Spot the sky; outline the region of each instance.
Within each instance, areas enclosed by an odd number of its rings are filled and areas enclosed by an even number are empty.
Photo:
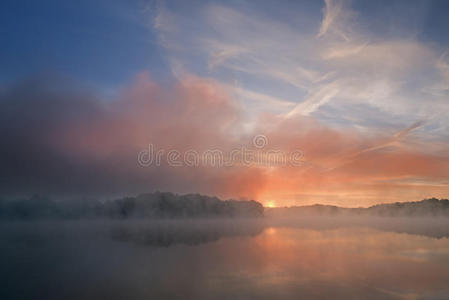
[[[447,198],[449,193],[449,25],[447,1],[349,1],[342,0],[308,1],[107,1],[5,0],[0,5],[0,138],[0,194],[7,196],[42,194],[57,197],[115,197],[159,190],[180,193],[201,193],[225,198],[254,199],[267,205],[286,206],[318,203],[353,207],[400,201],[413,201],[431,197]],[[289,161],[283,164],[237,161],[224,165],[186,163],[187,154],[219,150],[228,158],[234,149],[247,149],[266,158],[273,151],[285,154]],[[161,164],[142,165],[142,154],[150,154],[150,147],[163,151]],[[167,163],[170,150],[176,150],[180,164]],[[290,158],[293,153],[301,153],[300,164],[293,164]]]

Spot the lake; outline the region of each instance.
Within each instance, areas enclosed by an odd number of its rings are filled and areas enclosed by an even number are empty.
[[[447,219],[346,218],[318,218],[282,219],[173,221],[63,221],[7,222],[0,223],[0,299],[251,299],[449,299],[449,223]]]

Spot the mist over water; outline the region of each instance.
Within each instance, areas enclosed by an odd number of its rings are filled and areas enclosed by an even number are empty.
[[[445,218],[303,217],[295,218],[173,220],[148,221],[144,220],[109,220],[0,222],[1,299],[444,299],[449,294],[449,220]]]

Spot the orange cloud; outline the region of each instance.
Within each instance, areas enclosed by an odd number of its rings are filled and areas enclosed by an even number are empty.
[[[273,201],[278,205],[308,204],[317,202],[347,206],[364,206],[381,202],[417,200],[427,196],[447,197],[449,173],[448,157],[435,154],[418,146],[421,142],[411,136],[420,123],[387,134],[365,135],[354,129],[335,129],[324,125],[313,118],[298,115],[286,119],[275,115],[265,114],[249,129],[243,117],[243,112],[226,88],[215,81],[191,76],[183,79],[169,87],[154,82],[147,73],[143,73],[115,99],[105,101],[87,97],[83,94],[73,96],[63,92],[49,97],[45,88],[19,98],[17,91],[11,93],[1,103],[2,120],[9,120],[10,131],[1,133],[6,145],[2,159],[3,175],[14,174],[0,189],[13,193],[14,189],[34,192],[64,194],[71,193],[112,195],[139,193],[157,189],[183,193],[188,192],[199,192],[223,197],[254,198],[263,202]],[[287,154],[300,149],[304,155],[301,166],[286,165],[270,166],[253,163],[249,165],[238,161],[232,165],[219,167],[208,165],[173,167],[165,161],[159,166],[142,167],[137,160],[139,152],[150,144],[157,150],[162,149],[165,156],[169,150],[177,150],[182,154],[190,150],[200,152],[217,149],[226,155],[241,147],[262,151],[277,150]],[[266,135],[268,143],[263,149],[255,149],[251,139],[258,134]],[[22,111],[28,112],[28,119],[23,120]],[[5,159],[12,156],[15,160]],[[25,187],[23,178],[27,178]]]

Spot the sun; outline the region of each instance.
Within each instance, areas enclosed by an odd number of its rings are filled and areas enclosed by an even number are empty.
[[[264,205],[269,208],[273,208],[277,206],[276,205],[273,201],[269,201]]]

